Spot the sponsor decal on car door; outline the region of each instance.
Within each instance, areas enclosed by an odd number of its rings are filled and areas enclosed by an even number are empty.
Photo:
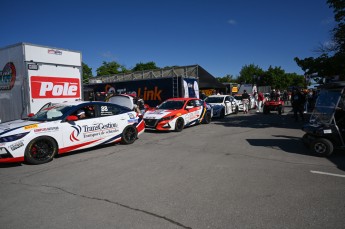
[[[80,148],[94,143],[100,140],[102,131],[105,126],[100,122],[99,118],[92,118],[90,119],[85,119],[74,121],[68,121],[60,123],[62,127],[63,141],[63,145],[62,149],[60,146],[60,153],[69,152],[67,151],[75,150]]]
[[[187,120],[186,124],[191,123],[201,118],[202,110],[202,106],[196,106],[194,107],[190,109],[189,108],[189,112],[186,116],[187,118],[186,122]]]

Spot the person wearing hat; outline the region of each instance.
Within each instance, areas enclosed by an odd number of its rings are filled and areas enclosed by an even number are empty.
[[[86,117],[85,112],[85,111],[81,109],[79,110],[78,110],[76,114],[79,120],[80,119],[84,119]]]

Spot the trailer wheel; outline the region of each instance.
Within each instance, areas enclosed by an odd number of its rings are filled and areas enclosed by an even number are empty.
[[[57,144],[54,139],[45,136],[41,136],[32,140],[27,146],[25,152],[25,160],[30,164],[36,164],[34,165],[50,162],[56,154],[58,150]]]
[[[314,140],[311,145],[312,145],[312,149],[315,154],[319,156],[330,156],[333,152],[333,146],[332,142],[327,139],[323,138],[318,138]]]

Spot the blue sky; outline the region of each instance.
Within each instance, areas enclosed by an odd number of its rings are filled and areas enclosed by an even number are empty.
[[[330,42],[331,38],[330,31],[336,25],[333,18],[334,14],[324,0],[199,0],[184,0],[165,1],[151,0],[141,1],[137,0],[109,1],[104,0],[92,1],[75,1],[71,0],[49,1],[29,1],[3,0],[1,6],[2,19],[0,23],[1,32],[0,41],[0,47],[23,42],[81,51],[83,58],[83,62],[89,65],[95,74],[96,69],[101,66],[103,61],[115,61],[129,68],[134,67],[136,63],[153,61],[160,67],[176,65],[182,66],[198,64],[215,76],[223,76],[230,74],[236,77],[244,65],[254,64],[266,71],[269,66],[280,67],[289,73],[295,72],[299,74],[304,74],[294,61],[294,57],[303,58],[320,55],[314,51],[321,44]]]

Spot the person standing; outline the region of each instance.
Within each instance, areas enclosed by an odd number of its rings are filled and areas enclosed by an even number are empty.
[[[264,99],[264,96],[262,92],[260,91],[259,90],[257,97],[258,104],[257,105],[257,111],[255,112],[262,112],[262,108]]]
[[[244,114],[247,114],[249,109],[249,99],[250,97],[246,90],[244,90],[242,96],[243,110]]]
[[[296,123],[298,120],[298,114],[296,113],[299,113],[302,120],[304,121],[304,117],[303,110],[304,110],[305,98],[303,94],[299,90],[295,89],[294,88],[291,98],[291,103],[293,108],[294,116]]]

